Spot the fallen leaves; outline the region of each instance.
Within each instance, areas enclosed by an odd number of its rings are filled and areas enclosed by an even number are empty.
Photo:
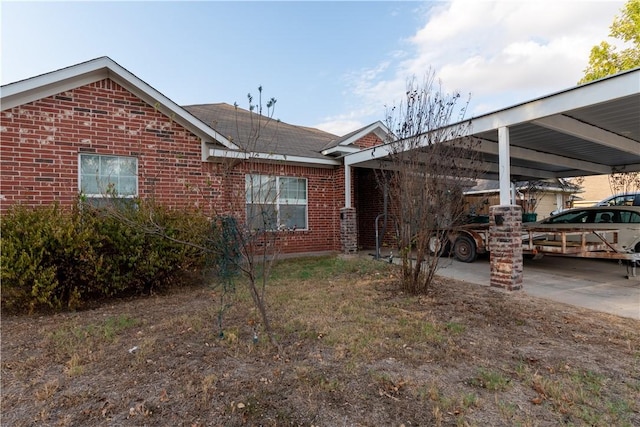
[[[141,403],[138,403],[134,406],[129,408],[129,416],[126,418],[132,418],[141,415],[145,418],[153,413],[147,408],[146,407],[144,402],[139,402]]]

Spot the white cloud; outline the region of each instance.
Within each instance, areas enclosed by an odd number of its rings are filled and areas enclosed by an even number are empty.
[[[608,37],[609,28],[625,1],[479,1],[455,0],[447,3],[437,3],[427,11],[425,23],[409,40],[413,52],[396,56],[401,60],[393,64],[387,62],[351,76],[351,91],[360,97],[363,104],[390,105],[397,102],[402,96],[407,78],[414,75],[420,78],[430,69],[434,69],[447,91],[459,91],[464,94],[471,93],[471,114],[475,115],[506,107],[573,86],[582,77],[592,47]],[[356,129],[372,119],[355,116],[351,119]]]
[[[313,127],[331,133],[335,135],[342,136],[362,127],[362,122],[357,120],[346,120],[336,119],[334,120],[328,120],[312,126]]]
[[[364,107],[356,110],[352,110],[345,114],[325,117],[320,123],[318,123],[311,126],[336,135],[342,136],[369,124],[373,121],[378,120],[378,118],[374,118],[370,120],[364,120],[362,118],[374,116],[379,111],[376,111],[369,106]]]

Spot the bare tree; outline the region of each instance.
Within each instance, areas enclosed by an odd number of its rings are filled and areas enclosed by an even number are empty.
[[[614,170],[608,177],[611,190],[613,194],[626,193],[635,192],[640,190],[640,172],[628,172],[621,170]]]
[[[271,270],[279,255],[282,235],[295,228],[290,218],[296,214],[293,208],[286,212],[278,209],[282,189],[287,187],[277,175],[280,163],[262,158],[276,149],[278,120],[273,118],[276,99],[272,98],[263,105],[262,98],[262,89],[260,85],[257,104],[251,94],[247,95],[249,105],[248,114],[241,112],[236,104],[235,141],[240,148],[232,157],[222,160],[221,173],[229,179],[225,191],[229,190],[227,207],[211,202],[209,209],[212,218],[208,237],[204,241],[180,240],[175,238],[155,219],[153,197],[150,197],[148,217],[142,221],[131,219],[118,205],[119,195],[107,188],[103,195],[115,202],[103,208],[104,213],[144,232],[198,249],[205,253],[210,260],[209,265],[221,282],[218,316],[218,326],[223,337],[222,316],[231,303],[231,297],[235,290],[235,276],[238,271],[247,279],[248,289],[257,310],[264,330],[272,344],[278,346],[270,324],[266,289]],[[185,189],[197,193],[203,192],[202,185],[185,182]],[[254,340],[258,340],[258,323],[251,321]],[[237,176],[243,176],[245,180],[239,180]]]
[[[417,83],[415,77],[407,81],[406,98],[399,106],[387,109],[386,124],[391,133],[386,145],[389,154],[388,158],[382,161],[377,176],[379,186],[389,193],[389,209],[397,219],[399,224],[398,245],[402,268],[402,290],[414,294],[423,293],[428,290],[436,272],[440,256],[445,253],[447,242],[446,234],[448,229],[461,221],[464,215],[463,190],[472,186],[482,169],[482,164],[475,149],[476,143],[469,135],[470,122],[462,122],[469,101],[460,106],[460,93],[444,94],[440,83],[435,80],[434,73],[430,72],[421,84]],[[451,120],[455,118],[459,119],[455,125]]]
[[[524,214],[532,214],[536,213],[536,210],[548,190],[549,182],[541,179],[534,179],[515,184],[518,186],[518,190],[522,195],[522,206]]]
[[[266,163],[256,157],[256,153],[269,153],[275,150],[278,121],[273,118],[277,100],[271,97],[266,104],[266,111],[263,115],[262,86],[258,86],[258,103],[254,104],[252,94],[247,95],[249,106],[249,127],[239,125],[239,113],[236,114],[236,132],[244,159],[242,163],[228,161],[225,166],[229,171],[239,167],[243,170],[249,169],[251,173],[246,174],[244,191],[240,190],[240,195],[245,202],[244,221],[234,221],[231,233],[238,251],[235,265],[243,274],[247,280],[248,290],[259,313],[264,330],[272,344],[278,346],[270,324],[266,289],[271,270],[280,252],[279,243],[282,233],[287,231],[287,221],[283,212],[279,212],[277,203],[281,195],[281,187],[277,173],[277,162]],[[257,330],[254,325],[254,340],[258,339]],[[237,214],[237,218],[242,218],[243,214]],[[233,105],[238,109],[238,103]],[[258,168],[251,167],[260,164]]]

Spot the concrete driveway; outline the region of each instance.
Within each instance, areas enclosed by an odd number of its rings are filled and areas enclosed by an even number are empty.
[[[639,277],[626,279],[626,267],[610,260],[553,257],[547,256],[537,260],[525,259],[523,290],[526,294],[616,315],[640,320],[640,269],[636,269]],[[489,285],[490,267],[488,257],[477,259],[474,263],[464,263],[451,259],[442,259],[438,275],[483,285]]]

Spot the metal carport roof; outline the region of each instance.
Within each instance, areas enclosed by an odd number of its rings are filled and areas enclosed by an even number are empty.
[[[516,180],[608,174],[617,171],[640,171],[640,67],[618,74],[470,119],[472,134],[481,140],[478,149],[487,166],[486,178],[500,179],[501,203],[508,201],[509,181]],[[369,149],[345,156],[345,166],[368,167],[378,168],[388,153],[383,146]],[[350,168],[346,167],[346,179],[350,182]],[[346,194],[346,206],[350,206],[350,194]]]

